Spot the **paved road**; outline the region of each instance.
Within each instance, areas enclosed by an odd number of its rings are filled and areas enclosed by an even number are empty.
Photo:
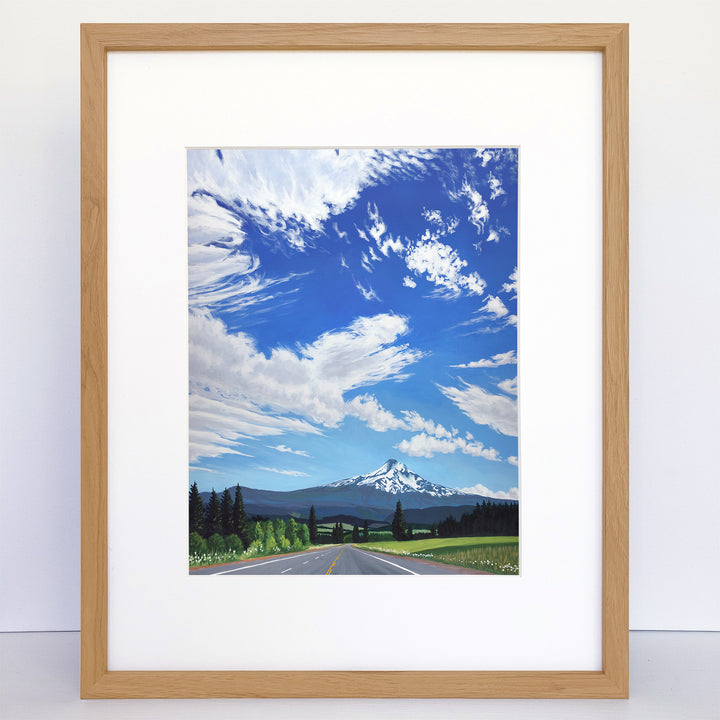
[[[323,574],[346,575],[396,575],[461,574],[474,573],[470,570],[362,550],[349,544],[324,547],[316,551],[309,551],[272,558],[263,558],[190,571],[192,575],[312,575]]]

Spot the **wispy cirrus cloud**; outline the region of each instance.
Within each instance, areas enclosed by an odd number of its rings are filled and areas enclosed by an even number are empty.
[[[517,381],[517,377],[504,380],[498,383],[498,387],[505,392],[517,396],[518,392]]]
[[[487,176],[487,181],[491,191],[491,200],[494,200],[498,197],[506,194],[505,190],[502,187],[502,181],[491,172]]]
[[[258,350],[252,337],[242,332],[230,333],[222,321],[205,312],[191,312],[189,319],[191,396],[190,400],[191,457],[213,457],[226,453],[243,453],[237,445],[245,439],[289,433],[322,434],[322,428],[334,428],[349,414],[368,420],[372,404],[368,399],[345,402],[344,393],[389,379],[401,381],[407,377],[406,370],[424,354],[396,341],[409,331],[407,319],[393,314],[359,317],[347,328],[321,334],[314,342],[292,349],[279,347],[266,354]]]
[[[369,286],[365,286],[361,283],[356,281],[355,284],[356,289],[360,292],[365,299],[369,301],[372,300],[379,301],[380,299],[375,292],[374,289]]]
[[[297,455],[305,457],[310,457],[306,451],[300,450],[295,450],[283,444],[275,446],[267,445],[268,448],[276,450],[282,453],[288,453]]]
[[[231,149],[222,151],[222,157],[212,150],[195,149],[188,151],[188,178],[189,194],[197,193],[214,198],[217,202],[230,209],[239,217],[245,217],[292,250],[304,251],[314,233],[320,233],[329,218],[342,212],[355,203],[363,189],[390,178],[422,176],[436,153],[430,150],[300,149]]]
[[[456,200],[465,197],[470,214],[468,219],[476,228],[479,235],[484,232],[485,225],[490,217],[490,212],[487,204],[484,200],[481,194],[466,178],[463,182],[460,190],[452,195]]]
[[[449,399],[466,415],[478,425],[486,425],[500,433],[510,436],[518,436],[518,418],[517,401],[502,395],[495,395],[490,393],[478,386],[463,382],[461,387],[438,386],[442,393]]]
[[[257,470],[288,476],[295,477],[308,477],[308,474],[303,472],[291,470],[283,469],[279,469],[270,467],[262,466],[255,466]]]
[[[512,364],[517,364],[518,361],[515,350],[510,350],[506,352],[495,354],[489,359],[482,359],[465,364],[461,364],[450,366],[457,368],[482,368],[495,367]]]

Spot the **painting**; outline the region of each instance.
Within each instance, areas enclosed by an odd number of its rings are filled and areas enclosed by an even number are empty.
[[[192,576],[223,575],[519,575],[518,324],[518,147],[401,148],[193,148],[187,150],[189,411],[188,520],[189,571]]]

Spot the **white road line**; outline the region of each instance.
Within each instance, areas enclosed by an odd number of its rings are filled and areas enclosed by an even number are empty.
[[[223,571],[215,573],[209,573],[214,576],[226,574],[264,565],[289,559],[293,559],[286,557],[276,559],[254,564]]]
[[[310,561],[304,561],[303,564],[306,564]]]
[[[288,568],[288,569],[281,571],[281,574],[283,574],[291,570],[292,570],[292,568]]]
[[[373,555],[366,551],[361,551],[367,555],[381,561],[385,562],[406,572],[415,575],[419,575],[419,573],[414,572],[406,568],[389,561],[383,558]]]

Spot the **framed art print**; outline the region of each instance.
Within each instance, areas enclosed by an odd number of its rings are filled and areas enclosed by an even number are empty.
[[[91,697],[627,697],[627,25],[87,25],[82,27],[82,345],[82,695]]]

